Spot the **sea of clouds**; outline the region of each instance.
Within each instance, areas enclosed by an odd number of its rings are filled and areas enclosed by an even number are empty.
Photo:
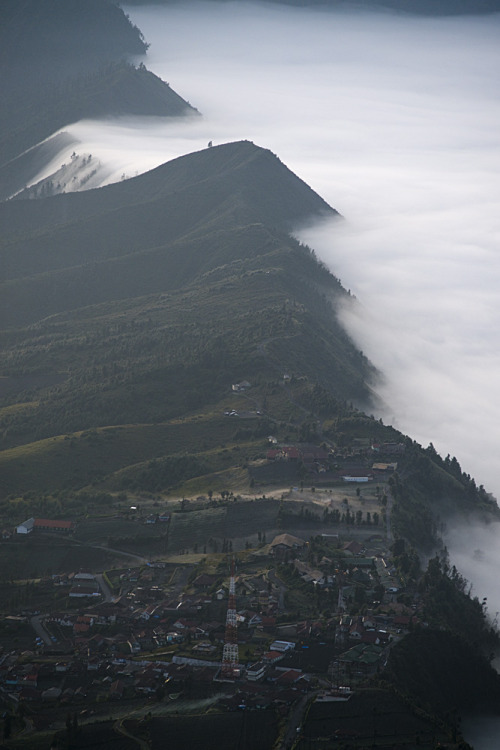
[[[85,149],[115,169],[112,179],[133,175],[187,152],[233,140],[248,139],[275,152],[278,157],[345,216],[344,226],[321,224],[298,233],[360,301],[359,306],[341,311],[350,334],[385,377],[376,387],[384,404],[377,415],[425,445],[432,442],[440,453],[455,455],[464,469],[500,499],[500,464],[497,443],[500,421],[500,49],[500,15],[462,18],[428,19],[384,12],[314,10],[264,4],[223,2],[125,8],[151,45],[144,63],[200,111],[204,117],[169,121],[155,117],[79,123],[69,128]],[[472,542],[469,564],[475,547],[495,543],[498,530],[493,536]]]

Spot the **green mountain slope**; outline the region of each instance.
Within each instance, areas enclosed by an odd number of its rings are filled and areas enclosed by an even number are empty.
[[[90,304],[175,289],[222,265],[268,253],[290,239],[274,233],[312,215],[335,214],[331,208],[270,153],[246,141],[210,149],[178,159],[138,178],[96,191],[58,196],[35,204],[31,201],[7,202],[0,206],[0,220],[4,228],[4,240],[1,244],[5,282],[2,286],[2,318],[7,326],[32,323],[41,317]]]
[[[156,236],[158,240],[166,229],[171,239],[187,228],[192,230],[201,220],[206,221],[210,213],[221,224],[225,224],[224,216],[229,215],[231,221],[247,219],[265,221],[285,229],[290,229],[293,223],[323,212],[331,214],[333,209],[285,166],[268,150],[255,147],[249,140],[227,144],[180,157],[133,179],[78,195],[72,194],[59,195],[48,201],[11,201],[0,205],[0,220],[2,224],[2,246],[11,240],[25,244],[30,232],[37,233],[34,242],[38,243],[43,231],[56,232],[61,224],[63,232],[72,222],[82,222],[90,218],[90,225],[107,212],[125,210],[119,218],[123,219],[131,209],[151,202],[157,221],[164,221]],[[157,232],[156,224],[151,230],[147,225],[138,229],[144,232]],[[120,229],[117,234],[122,241],[127,235]],[[143,248],[145,240],[141,239],[140,243]]]
[[[0,252],[7,280],[1,285],[4,354],[0,383],[2,497],[79,491],[91,485],[115,492],[130,488],[165,491],[187,481],[191,486],[249,486],[249,462],[265,456],[267,435],[276,434],[281,441],[328,440],[331,445],[356,445],[356,441],[399,442],[406,446],[400,474],[391,482],[394,530],[421,548],[432,548],[443,519],[454,512],[490,516],[498,512],[494,501],[452,462],[445,461],[351,406],[370,408],[375,371],[350,340],[336,318],[337,307],[352,302],[338,280],[288,233],[295,224],[326,216],[339,219],[338,214],[270,152],[249,142],[236,142],[184,156],[136,178],[100,189],[36,200],[12,200],[0,205],[0,220],[5,230]],[[234,394],[232,385],[246,379],[252,386],[248,393]]]
[[[98,190],[33,201],[10,201],[0,206],[1,221],[6,229],[1,251],[7,280],[2,286],[2,318],[5,322],[3,386],[6,397],[4,447],[12,446],[55,435],[100,426],[166,420],[219,402],[239,378],[273,380],[289,370],[324,385],[336,398],[368,402],[372,369],[336,321],[334,306],[349,297],[338,281],[286,232],[294,223],[316,216],[339,215],[271,153],[248,142],[238,142],[182,157],[138,178]],[[30,402],[27,411],[15,405]]]
[[[356,438],[408,442],[403,472],[392,488],[395,529],[419,546],[432,546],[441,517],[456,510],[495,513],[495,503],[454,465],[439,464],[439,458],[353,409],[348,402],[367,407],[371,402],[374,370],[340,327],[335,310],[350,299],[338,280],[288,233],[294,225],[323,216],[339,219],[338,214],[270,152],[249,142],[235,142],[187,155],[133,179],[100,189],[36,200],[12,200],[0,205],[0,220],[5,231],[0,247],[5,280],[1,286],[4,355],[0,381],[1,464],[4,495],[75,490],[99,481],[114,491],[126,486],[167,488],[182,479],[233,469],[248,483],[248,457],[264,455],[264,437],[274,432],[287,441],[323,437],[341,445]],[[249,395],[235,396],[230,387],[243,379],[253,384]],[[154,441],[146,436],[158,430],[170,438]],[[223,414],[244,409],[236,420]],[[286,372],[291,378],[286,388],[282,377]]]

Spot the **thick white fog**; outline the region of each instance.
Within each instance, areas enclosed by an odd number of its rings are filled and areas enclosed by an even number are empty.
[[[500,498],[500,464],[496,442],[500,423],[500,75],[500,16],[425,19],[387,13],[337,12],[226,2],[125,9],[151,44],[145,63],[202,112],[203,117],[169,123],[159,119],[79,124],[70,129],[104,163],[117,162],[116,176],[131,175],[181,154],[231,140],[248,139],[270,149],[347,218],[342,228],[323,226],[300,233],[360,301],[360,311],[342,313],[349,331],[386,378],[378,390],[387,406],[378,414],[426,446],[431,441],[439,452],[456,456],[465,470]]]

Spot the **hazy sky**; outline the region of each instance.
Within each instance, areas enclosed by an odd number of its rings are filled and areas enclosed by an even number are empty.
[[[387,405],[382,417],[425,445],[432,441],[439,452],[456,456],[464,469],[500,499],[500,465],[497,443],[500,421],[500,78],[500,16],[417,20],[403,15],[342,12],[227,2],[175,5],[168,8],[125,8],[151,45],[145,64],[202,112],[204,118],[169,123],[153,118],[104,124],[80,123],[71,129],[103,161],[117,160],[117,174],[133,174],[181,154],[226,141],[246,138],[270,149],[348,219],[342,228],[325,226],[301,234],[361,302],[360,314],[344,313],[345,322],[360,346],[387,378],[379,391]]]

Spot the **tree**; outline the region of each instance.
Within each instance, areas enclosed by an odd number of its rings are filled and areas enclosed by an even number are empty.
[[[354,600],[358,605],[362,605],[365,601],[365,590],[362,586],[356,585],[355,590],[354,596]]]
[[[12,716],[9,712],[5,716],[4,720],[3,731],[3,738],[6,740],[10,738],[12,730]]]

